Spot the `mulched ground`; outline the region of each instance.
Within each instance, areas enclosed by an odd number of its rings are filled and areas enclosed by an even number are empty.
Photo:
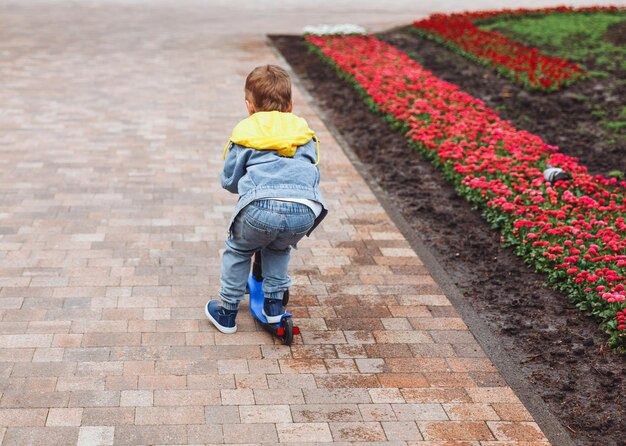
[[[626,358],[613,355],[606,346],[606,339],[594,321],[581,315],[562,294],[543,287],[544,276],[532,272],[512,251],[499,247],[499,234],[490,229],[478,212],[471,208],[427,161],[413,152],[400,134],[391,131],[386,123],[368,110],[359,96],[326,65],[315,56],[307,53],[301,38],[293,36],[271,36],[272,42],[289,63],[305,87],[325,112],[325,117],[343,136],[362,161],[366,170],[384,190],[470,302],[555,415],[569,431],[577,445],[626,445],[626,407],[624,403]],[[563,92],[548,95],[529,93],[431,42],[399,29],[381,36],[414,56],[425,66],[444,79],[459,85],[467,92],[480,98],[519,128],[526,129],[561,147],[564,152],[577,156],[595,173],[617,169],[626,170],[625,147],[605,142],[606,135],[585,107],[594,107],[576,98],[580,94],[598,101],[612,100],[622,86],[608,85],[606,79],[585,81]]]

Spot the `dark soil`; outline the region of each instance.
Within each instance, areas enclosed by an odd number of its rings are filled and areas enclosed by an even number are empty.
[[[545,277],[531,271],[511,250],[500,248],[499,235],[489,227],[478,212],[472,209],[428,162],[411,149],[402,135],[392,131],[381,118],[369,111],[358,94],[329,67],[307,51],[300,36],[273,36],[272,41],[291,66],[303,85],[326,114],[323,118],[341,133],[363,163],[366,173],[384,189],[396,207],[441,264],[542,398],[579,445],[626,446],[626,383],[623,379],[626,369],[626,358],[612,354],[606,346],[606,338],[592,319],[582,316],[577,309],[568,304],[565,295],[543,287]],[[409,49],[427,67],[446,80],[461,85],[463,89],[494,108],[503,103],[502,117],[513,120],[515,125],[538,134],[548,142],[561,146],[566,153],[577,154],[593,171],[626,170],[625,149],[606,144],[594,118],[588,112],[586,103],[576,98],[579,93],[569,90],[547,96],[527,92],[431,42],[398,30],[384,36],[405,50]],[[583,94],[598,100],[617,100],[606,89],[606,80],[588,80]],[[515,109],[529,120],[521,122],[505,113]]]
[[[622,21],[624,22],[617,23],[610,26],[604,38],[610,42],[616,45],[626,45],[626,21]]]

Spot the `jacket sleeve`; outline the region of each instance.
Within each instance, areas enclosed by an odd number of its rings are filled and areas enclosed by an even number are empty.
[[[294,158],[304,161],[308,162],[317,166],[318,162],[318,155],[317,147],[315,138],[310,140],[310,141],[303,145],[298,148]]]
[[[246,157],[242,155],[243,150],[236,145],[231,143],[226,156],[224,167],[221,173],[221,181],[222,187],[232,193],[238,193],[238,182],[246,173]]]

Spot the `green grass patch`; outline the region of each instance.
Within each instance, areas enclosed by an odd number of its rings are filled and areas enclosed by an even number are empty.
[[[526,45],[539,48],[547,54],[565,58],[595,71],[594,75],[599,75],[604,71],[613,72],[626,68],[626,45],[618,45],[607,40],[605,36],[610,26],[626,21],[626,11],[616,11],[614,12],[572,13],[552,13],[541,16],[534,15],[506,16],[489,20],[488,23],[476,23],[481,28],[487,30],[496,30]]]

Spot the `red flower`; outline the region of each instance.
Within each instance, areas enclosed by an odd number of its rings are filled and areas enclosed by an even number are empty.
[[[448,45],[475,60],[477,59],[501,72],[505,72],[515,81],[537,89],[554,90],[584,77],[588,74],[577,65],[561,58],[545,55],[536,49],[527,47],[506,37],[499,32],[482,30],[472,23],[477,19],[505,14],[527,13],[528,9],[515,11],[505,10],[503,11],[487,12],[485,16],[480,13],[433,14],[426,19],[414,22],[415,29],[423,33],[441,39]],[[546,13],[563,10],[556,8],[542,10]],[[583,8],[575,11],[582,11],[589,10]]]

